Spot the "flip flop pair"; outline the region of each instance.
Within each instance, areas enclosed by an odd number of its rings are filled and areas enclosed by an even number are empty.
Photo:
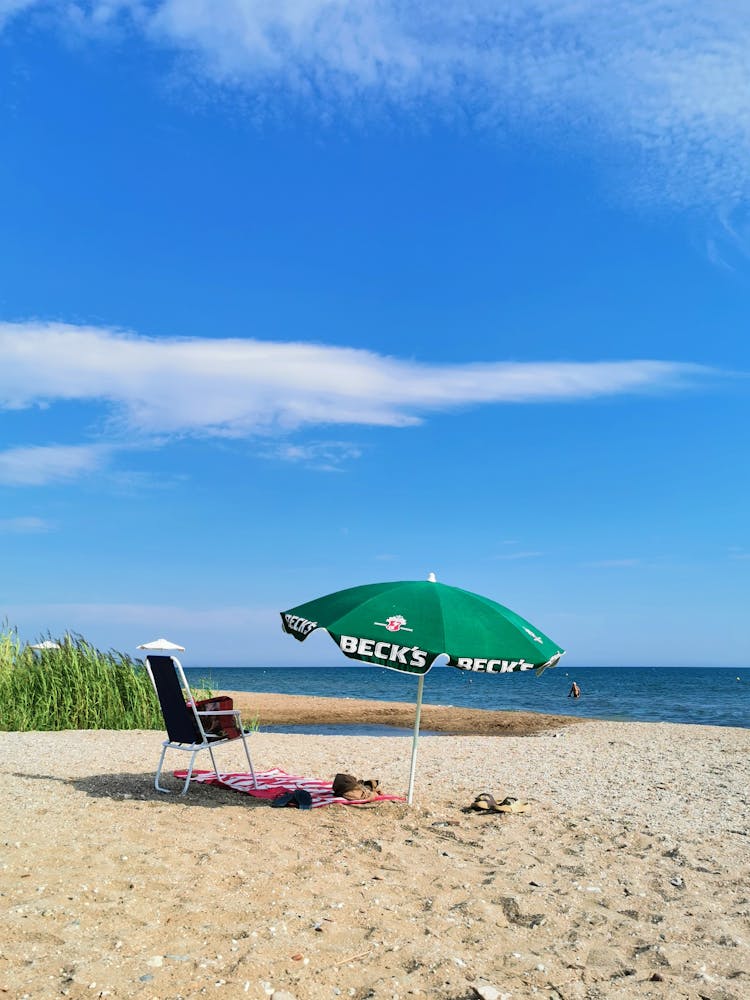
[[[470,807],[472,810],[479,811],[497,813],[519,813],[528,811],[530,807],[529,803],[521,801],[516,798],[509,796],[498,803],[490,793],[486,792],[478,795]]]
[[[309,791],[299,788],[292,791],[286,792],[271,801],[271,806],[276,808],[288,806],[293,806],[302,809],[312,809],[312,797]]]

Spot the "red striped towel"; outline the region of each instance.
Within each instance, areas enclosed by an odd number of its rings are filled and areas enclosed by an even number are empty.
[[[380,794],[368,800],[351,800],[333,795],[332,782],[327,780],[290,775],[278,769],[274,768],[266,771],[256,771],[257,788],[253,787],[252,775],[246,772],[238,773],[228,773],[220,772],[217,777],[213,771],[194,771],[192,780],[208,784],[217,785],[248,794],[258,798],[274,799],[284,793],[293,791],[297,788],[306,789],[311,795],[313,808],[336,804],[347,805],[361,805],[381,801],[405,801],[405,797],[401,796]],[[174,778],[184,780],[187,775],[187,770],[174,771]]]

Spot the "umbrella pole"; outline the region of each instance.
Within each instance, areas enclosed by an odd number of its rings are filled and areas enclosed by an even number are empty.
[[[412,749],[407,801],[408,806],[412,804],[418,742],[424,679],[424,674],[420,674],[418,682],[417,705],[414,725]]]

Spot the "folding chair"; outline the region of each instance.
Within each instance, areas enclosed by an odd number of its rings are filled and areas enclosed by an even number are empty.
[[[186,794],[191,780],[196,757],[199,752],[207,749],[210,756],[214,773],[218,776],[214,752],[214,748],[241,738],[255,788],[257,783],[239,710],[205,711],[198,710],[180,661],[172,655],[148,655],[144,661],[159,700],[169,739],[163,742],[163,747],[155,779],[155,789],[167,793],[171,790],[163,787],[159,783],[166,752],[170,749],[185,751],[191,754],[187,775],[181,794]],[[238,735],[229,737],[213,735],[204,728],[203,718],[228,715],[233,715]]]

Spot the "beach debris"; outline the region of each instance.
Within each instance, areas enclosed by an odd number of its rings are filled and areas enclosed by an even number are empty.
[[[517,898],[512,896],[500,897],[497,901],[502,908],[507,920],[512,923],[532,929],[543,924],[546,918],[543,913],[527,914],[523,913],[520,906]]]
[[[507,1000],[511,995],[507,993],[502,994],[498,989],[486,981],[479,980],[471,984],[471,987],[477,997],[481,1000]]]
[[[286,991],[274,991],[271,995],[271,1000],[296,1000],[291,994]]]
[[[372,949],[368,949],[359,953],[326,966],[326,968],[337,968],[341,966],[368,956]]]

